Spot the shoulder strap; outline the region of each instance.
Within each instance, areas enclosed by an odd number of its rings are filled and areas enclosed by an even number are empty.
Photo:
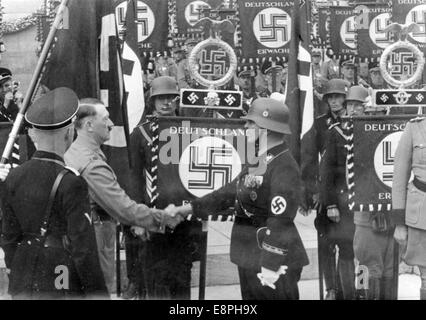
[[[152,144],[152,139],[145,130],[141,124],[139,127],[138,127],[140,131],[149,144]]]
[[[45,213],[41,226],[40,231],[43,240],[45,237],[47,230],[48,225],[51,214],[53,203],[59,186],[65,174],[69,172],[68,169],[63,169],[58,175],[55,180],[49,196],[49,197]]]

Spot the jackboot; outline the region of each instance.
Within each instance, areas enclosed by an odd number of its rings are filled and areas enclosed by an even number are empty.
[[[369,300],[379,300],[381,299],[380,295],[381,291],[381,279],[379,278],[369,278],[369,284],[367,298]]]
[[[343,299],[346,300],[353,300],[355,297],[355,268],[353,260],[345,260],[339,259],[338,270],[341,285],[342,289]]]

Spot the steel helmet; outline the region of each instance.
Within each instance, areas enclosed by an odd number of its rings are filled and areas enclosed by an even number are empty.
[[[354,86],[350,88],[349,89],[348,94],[346,98],[346,101],[358,101],[363,103],[366,102],[366,98],[368,97],[368,91],[367,89],[363,87],[358,85],[359,86]]]
[[[324,101],[327,102],[326,100],[328,95],[333,94],[341,94],[345,96],[345,98],[348,90],[348,84],[345,80],[341,79],[331,79],[326,83],[325,88],[325,92],[323,98]]]
[[[267,129],[276,132],[286,134],[291,134],[289,123],[289,119],[290,115],[288,107],[284,104],[276,100],[269,98],[259,98],[254,100],[250,107],[247,115],[240,118],[242,119],[249,120],[254,122],[261,128]]]
[[[165,76],[161,76],[154,79],[151,84],[150,94],[150,98],[161,95],[179,95],[179,93],[178,86],[176,81],[173,77]]]

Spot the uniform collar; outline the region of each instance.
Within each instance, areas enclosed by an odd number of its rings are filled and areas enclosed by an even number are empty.
[[[33,154],[32,158],[44,159],[55,160],[59,161],[63,163],[65,163],[64,162],[63,158],[58,155],[54,153],[45,151],[38,150]]]
[[[98,155],[106,162],[106,158],[104,154],[101,149],[100,145],[93,139],[89,137],[82,135],[78,135],[76,139],[73,144],[78,147],[83,148],[85,148]]]

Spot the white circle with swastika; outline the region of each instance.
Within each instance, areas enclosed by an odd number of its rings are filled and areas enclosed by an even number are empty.
[[[403,131],[399,131],[390,134],[380,141],[380,142],[376,148],[374,155],[374,168],[378,178],[383,183],[387,186],[391,188],[392,184],[394,168],[394,160],[396,149],[402,135]]]
[[[411,33],[409,34],[411,38],[418,42],[422,43],[426,43],[426,4],[422,4],[415,7],[410,10],[407,15],[405,21],[406,24],[417,23],[417,24],[420,28],[419,32]]]
[[[200,19],[200,15],[202,7],[203,8],[211,8],[211,6],[207,3],[203,1],[194,1],[188,4],[185,9],[185,13],[184,11],[186,21],[192,26],[194,26]]]
[[[356,49],[356,44],[355,40],[356,34],[356,27],[355,16],[351,16],[344,20],[344,21],[341,26],[340,33],[340,35],[341,39],[346,46],[352,49]]]
[[[238,153],[232,144],[220,138],[211,136],[207,136],[198,139],[192,142],[182,153],[179,164],[179,175],[182,183],[186,190],[197,197],[201,197],[220,188],[235,179],[241,171],[242,166],[242,162]]]
[[[253,31],[256,38],[258,42],[266,47],[271,48],[279,48],[284,46],[290,41],[291,37],[291,30],[292,24],[291,16],[285,11],[281,9],[277,8],[268,8],[259,12],[256,16],[253,22]]]
[[[276,196],[272,199],[271,204],[271,212],[276,215],[279,215],[285,212],[287,205],[287,203],[284,197],[280,196]]]
[[[390,24],[391,18],[391,13],[382,13],[374,18],[371,22],[369,28],[369,35],[371,40],[375,44],[380,48],[384,49],[388,46],[393,43],[391,38],[390,33],[380,32],[384,29]]]
[[[152,33],[155,27],[155,16],[153,12],[149,6],[145,2],[141,1],[137,1],[136,14],[135,18],[137,26],[137,36],[138,42],[142,42],[146,40]],[[117,5],[115,10],[116,14],[116,21],[120,38],[123,39],[123,34],[124,34],[126,18],[127,10],[127,1],[125,1]]]

